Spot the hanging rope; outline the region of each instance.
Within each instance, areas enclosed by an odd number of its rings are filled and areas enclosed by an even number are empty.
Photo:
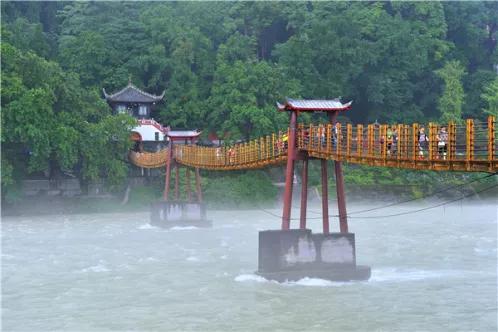
[[[465,186],[478,181],[497,175],[498,173],[493,173],[482,177],[460,184],[448,187],[431,193],[427,195],[398,202],[396,202],[381,206],[352,212],[348,213],[348,216],[355,214],[359,214],[383,209],[385,208],[403,204],[419,200],[428,198],[438,194],[446,192],[450,190]],[[318,211],[314,211],[310,210],[309,212],[317,214],[322,214]]]
[[[394,214],[377,216],[368,216],[360,217],[350,216],[348,213],[348,218],[357,219],[375,219],[392,217],[411,214],[435,208],[456,202],[472,196],[492,189],[498,187],[498,183],[494,185],[490,186],[481,190],[465,195],[455,199],[447,201],[431,206],[414,210],[407,211]],[[260,210],[270,215],[278,218],[282,218],[281,216],[261,208],[257,208]],[[312,217],[306,219],[322,219],[322,217]],[[339,215],[329,215],[329,217],[339,217]],[[299,218],[292,218],[289,220],[299,220]]]

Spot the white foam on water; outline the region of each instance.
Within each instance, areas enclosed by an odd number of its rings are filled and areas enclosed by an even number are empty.
[[[195,262],[197,262],[201,260],[197,257],[193,256],[189,256],[189,258],[188,256],[186,260],[188,261]]]
[[[157,229],[159,228],[148,223],[146,224],[144,224],[136,228],[139,229],[143,230],[148,229]]]
[[[284,285],[291,286],[300,286],[321,287],[337,287],[342,286],[347,284],[344,282],[335,282],[328,280],[316,278],[312,278],[306,277],[294,282],[285,282]]]
[[[458,273],[454,271],[446,270],[435,270],[429,271],[425,270],[409,269],[386,268],[384,269],[373,269],[371,277],[367,282],[395,282],[416,281],[430,279],[444,278],[457,275]]]
[[[268,282],[270,281],[260,276],[253,274],[244,274],[237,276],[234,280],[238,282],[256,282],[260,283],[264,282]]]
[[[496,255],[497,251],[497,248],[483,248],[475,247],[474,250],[475,253],[481,256]]]
[[[227,255],[223,255],[219,257],[221,258],[219,259],[226,260],[227,259]]]
[[[175,230],[173,231],[182,230],[192,230],[199,229],[198,227],[192,226],[177,226],[170,228],[170,230]]]
[[[87,267],[89,268],[85,268],[81,270],[79,271],[83,273],[92,272],[108,272],[110,271],[106,266],[102,264],[98,264],[98,265]]]

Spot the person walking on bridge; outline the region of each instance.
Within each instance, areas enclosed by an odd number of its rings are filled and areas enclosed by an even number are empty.
[[[445,161],[446,159],[447,151],[448,133],[445,126],[442,126],[439,131],[436,137],[436,138],[438,142],[438,152],[439,156],[437,157],[441,158],[442,157]]]
[[[419,156],[419,159],[424,159],[424,153],[427,149],[429,140],[427,134],[425,133],[425,129],[422,125],[419,130],[418,135]]]

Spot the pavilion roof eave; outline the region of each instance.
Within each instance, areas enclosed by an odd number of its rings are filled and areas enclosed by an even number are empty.
[[[327,100],[300,100],[288,99],[284,104],[277,102],[277,109],[280,111],[289,111],[289,110],[306,112],[321,111],[327,112],[338,111],[344,111],[350,109],[353,101],[343,104],[339,99]]]
[[[129,102],[134,101],[146,103],[153,103],[161,101],[164,97],[165,93],[165,89],[161,95],[157,96],[146,92],[129,83],[126,87],[112,94],[108,94],[103,87],[103,91],[105,98],[108,102]],[[125,96],[131,94],[134,96]],[[136,100],[130,100],[132,99],[138,99]]]
[[[167,134],[166,134],[170,139],[175,140],[194,139],[199,137],[202,132],[203,131],[173,131],[169,130]]]

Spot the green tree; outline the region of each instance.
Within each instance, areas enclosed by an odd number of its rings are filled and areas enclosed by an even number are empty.
[[[484,92],[481,96],[484,101],[485,101],[487,105],[485,109],[484,108],[484,113],[488,115],[494,116],[498,118],[498,78],[494,78],[496,79],[490,83],[484,90]]]
[[[443,93],[439,99],[438,104],[439,110],[441,114],[440,118],[442,122],[447,122],[451,121],[458,122],[462,122],[462,106],[464,102],[465,95],[462,83],[462,78],[465,74],[465,70],[459,61],[448,61],[444,67],[436,71],[437,75],[444,81],[444,86]]]

